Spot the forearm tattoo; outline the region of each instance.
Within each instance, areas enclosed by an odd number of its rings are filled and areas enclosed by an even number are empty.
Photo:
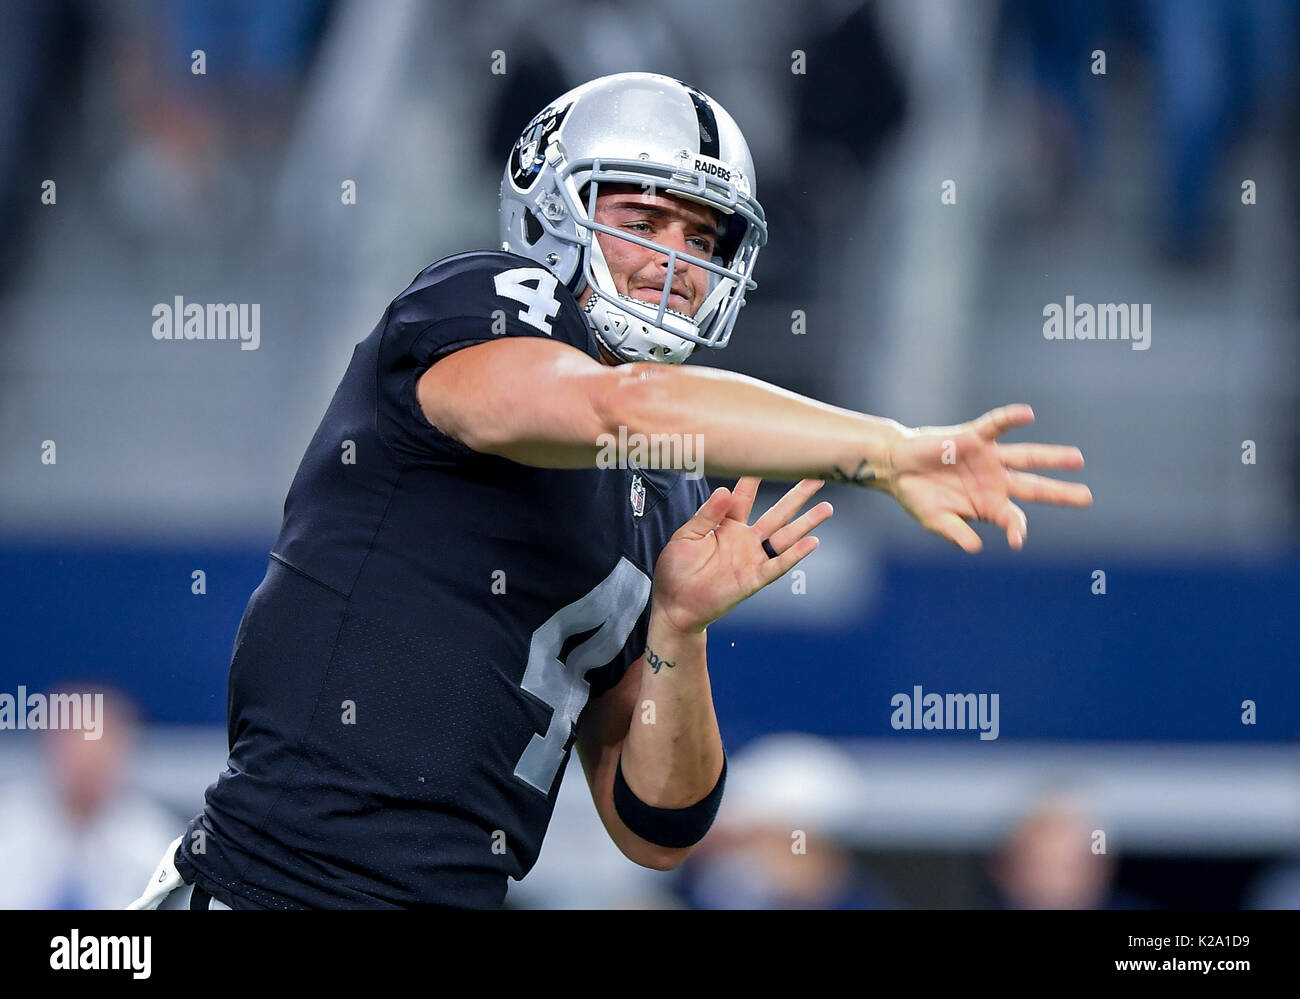
[[[676,664],[665,660],[659,656],[647,646],[646,651],[647,663],[651,666],[652,670],[655,674],[659,673],[661,666],[666,666],[669,668],[674,668]]]
[[[862,459],[856,468],[850,473],[838,466],[834,468],[830,477],[832,481],[856,484],[864,484],[873,480],[877,477],[875,472],[869,468],[867,459]]]

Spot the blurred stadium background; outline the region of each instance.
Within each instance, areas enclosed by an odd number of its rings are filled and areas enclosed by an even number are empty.
[[[1028,547],[1015,555],[988,531],[986,553],[968,558],[922,531],[882,496],[829,487],[837,511],[799,593],[777,584],[711,628],[710,671],[733,774],[718,827],[688,865],[667,875],[635,868],[605,838],[573,762],[537,869],[508,896],[513,906],[1251,907],[1300,905],[1300,732],[1297,405],[1297,5],[1283,0],[753,2],[554,2],[7,0],[0,48],[0,534],[0,690],[108,689],[121,736],[70,748],[59,736],[0,730],[0,906],[125,905],[225,763],[225,671],[243,605],[262,575],[289,481],[353,349],[412,276],[441,255],[496,244],[496,190],[511,141],[548,99],[597,74],[650,69],[691,81],[732,111],[752,145],[772,237],[730,348],[696,361],[745,372],[818,398],[914,424],[960,422],[1001,403],[1029,401],[1039,416],[1027,439],[1080,445],[1096,504],[1087,512],[1031,509]],[[151,308],[175,298],[261,304],[261,347],[155,341]],[[1000,695],[1000,736],[892,730],[890,700],[913,687]],[[1075,300],[1151,304],[1151,346],[1044,340],[1043,307]],[[341,203],[343,181],[356,181],[356,205]],[[956,204],[940,203],[943,181],[955,180]],[[43,181],[56,181],[56,204],[41,203]],[[206,74],[191,73],[193,50],[205,51]]]

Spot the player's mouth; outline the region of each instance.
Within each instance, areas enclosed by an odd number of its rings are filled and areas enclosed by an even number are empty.
[[[662,288],[639,287],[631,292],[632,296],[657,307],[662,294]],[[674,291],[669,296],[667,304],[668,308],[688,315],[692,314],[693,309],[689,299]]]

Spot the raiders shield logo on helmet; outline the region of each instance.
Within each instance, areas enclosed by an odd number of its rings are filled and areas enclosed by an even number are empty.
[[[511,179],[515,186],[523,191],[530,188],[540,172],[543,164],[546,141],[562,122],[568,110],[568,106],[561,108],[548,108],[535,117],[525,128],[512,150],[510,162]]]

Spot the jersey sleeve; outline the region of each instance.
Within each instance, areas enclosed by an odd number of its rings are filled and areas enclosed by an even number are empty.
[[[468,457],[476,453],[431,425],[422,411],[416,393],[416,381],[430,366],[457,350],[505,336],[533,336],[560,341],[599,358],[589,328],[572,294],[546,268],[517,255],[494,252],[474,252],[446,258],[426,269],[390,306],[382,322],[377,378],[377,421],[379,434],[399,455],[414,460]]]

